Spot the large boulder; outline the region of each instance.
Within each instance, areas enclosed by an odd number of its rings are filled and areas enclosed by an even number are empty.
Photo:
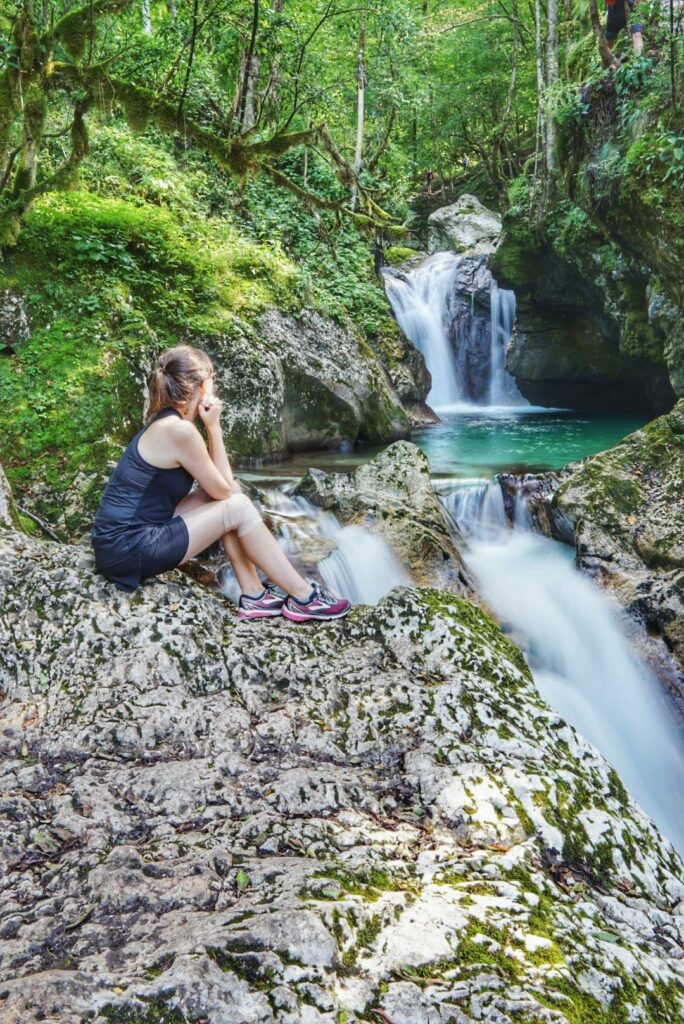
[[[311,310],[303,310],[296,316],[289,316],[274,308],[260,316],[258,330],[262,346],[281,366],[282,388],[276,429],[281,439],[274,452],[278,454],[313,448],[333,448],[361,441],[379,443],[408,435],[409,428],[406,414],[396,394],[391,388],[373,350],[363,336],[349,323],[342,325]],[[236,430],[231,424],[231,432],[240,435],[246,455],[252,458],[260,440],[257,436],[243,437],[242,429]],[[223,375],[229,385],[233,386],[232,371],[227,367]]]
[[[536,1021],[560,1024],[603,1020],[676,1021],[684,1011],[684,884],[681,861],[634,802],[604,759],[542,702],[521,655],[486,615],[461,599],[431,590],[397,590],[376,608],[357,608],[347,620],[307,630],[285,622],[238,623],[225,604],[176,574],[126,596],[94,574],[86,551],[1,532],[0,537],[0,668],[4,698],[1,723],[3,940],[0,994],[3,1024],[161,1023],[352,1024],[373,1018],[404,1024]]]
[[[297,493],[320,507],[333,512],[346,523],[361,525],[378,534],[391,546],[416,583],[436,586],[462,593],[469,585],[469,575],[454,544],[446,524],[443,512],[432,485],[429,462],[424,452],[410,442],[400,441],[391,445],[371,460],[350,473],[328,473],[311,468],[297,487]]]
[[[488,255],[494,252],[501,232],[501,218],[495,213],[486,208],[475,196],[464,194],[454,203],[434,211],[428,218],[428,250],[432,253],[444,250],[471,255]]]

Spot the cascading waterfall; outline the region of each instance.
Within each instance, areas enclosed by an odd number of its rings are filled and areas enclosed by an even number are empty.
[[[505,368],[505,351],[513,331],[515,316],[515,293],[510,290],[500,289],[496,281],[492,279],[490,290],[490,328],[491,334],[489,396],[489,406],[503,406],[527,404],[522,397],[512,376]]]
[[[514,292],[500,289],[480,260],[441,251],[426,259],[416,268],[400,273],[390,268],[382,272],[387,295],[398,323],[405,334],[422,353],[432,377],[432,387],[427,397],[428,403],[437,410],[445,411],[474,406],[478,408],[524,406],[528,404],[520,394],[513,378],[505,368],[505,350],[512,333],[515,314]],[[476,311],[476,281],[490,287],[490,317],[486,317]]]
[[[684,779],[684,746],[664,691],[649,669],[635,657],[606,596],[573,566],[572,549],[525,529],[527,513],[523,502],[515,510],[516,528],[506,526],[502,493],[496,482],[469,481],[440,498],[468,544],[463,557],[473,573],[482,596],[502,622],[515,631],[516,639],[525,647],[537,687],[546,701],[602,752],[618,772],[628,789],[680,852],[684,855],[684,789],[674,781]]]
[[[263,510],[270,514],[278,527],[278,538],[290,558],[304,569],[305,574],[308,565],[337,594],[359,604],[377,604],[394,586],[411,585],[411,580],[389,546],[381,538],[359,525],[342,526],[334,515],[318,508],[304,498],[288,496],[283,490],[272,489],[264,492],[267,507]],[[224,593],[236,600],[240,590],[232,577],[227,577],[222,587]]]
[[[464,537],[477,536],[498,536],[506,528],[506,521],[503,494],[497,483],[477,479],[460,481],[457,487],[450,485],[450,489],[438,495],[452,523]]]
[[[427,401],[437,410],[462,401],[455,356],[449,338],[447,313],[450,296],[453,290],[458,259],[451,253],[438,253],[423,262],[420,266],[401,276],[384,270],[383,278],[388,298],[398,323],[404,333],[422,353],[432,377],[432,385]]]

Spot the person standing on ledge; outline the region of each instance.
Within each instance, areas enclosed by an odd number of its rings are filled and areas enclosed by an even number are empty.
[[[605,36],[608,49],[612,50],[621,30],[627,28],[631,34],[634,52],[636,56],[640,56],[643,50],[643,39],[641,22],[631,22],[630,15],[635,9],[637,0],[606,0],[607,19]]]
[[[135,435],[121,457],[102,495],[91,537],[98,571],[122,589],[133,592],[145,577],[154,576],[181,565],[221,539],[242,591],[237,607],[240,618],[285,617],[296,622],[337,619],[347,614],[351,603],[325,591],[318,583],[308,582],[296,571],[262,520],[260,514],[234,478],[226,453],[220,423],[222,404],[213,392],[213,363],[203,351],[184,345],[163,351],[149,380],[150,403],[146,425]],[[282,598],[268,582],[264,587],[257,573],[257,567],[288,596]],[[206,428],[208,448],[193,423],[198,415]],[[194,481],[200,486],[189,494]]]

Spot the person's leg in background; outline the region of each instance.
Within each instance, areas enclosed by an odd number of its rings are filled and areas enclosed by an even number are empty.
[[[642,25],[639,23],[630,24],[630,29],[632,40],[632,45],[636,56],[640,56],[643,51],[643,42]]]
[[[611,3],[608,3],[607,8],[605,31],[605,38],[608,49],[612,50],[622,29],[626,27],[625,0],[615,0]]]

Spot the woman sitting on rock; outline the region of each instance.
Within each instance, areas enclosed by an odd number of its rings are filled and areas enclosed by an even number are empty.
[[[213,393],[213,366],[207,354],[189,346],[178,346],[162,353],[149,381],[150,400],[147,425],[129,443],[103,493],[92,533],[97,569],[120,588],[132,592],[144,577],[154,576],[180,565],[221,539],[242,591],[238,605],[241,618],[261,618],[282,615],[296,622],[336,619],[348,613],[350,603],[324,591],[317,583],[307,582],[291,565],[255,507],[234,479],[225,449],[220,423],[222,404]],[[268,583],[264,587],[256,571],[256,566],[288,596],[280,597]],[[199,416],[206,430],[208,449],[193,422]],[[200,486],[191,494],[193,480]]]

